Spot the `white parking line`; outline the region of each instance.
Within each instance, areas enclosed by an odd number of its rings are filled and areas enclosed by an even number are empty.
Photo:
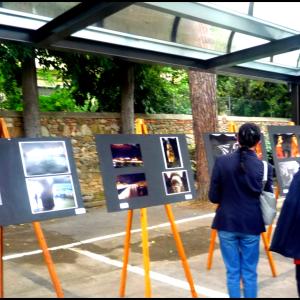
[[[123,268],[123,263],[119,261],[108,258],[104,256],[87,251],[74,248],[81,245],[114,238],[125,236],[126,232],[119,232],[119,233],[102,236],[97,237],[77,242],[49,248],[50,251],[54,251],[62,249],[67,249],[89,257],[98,261],[104,263],[120,268]],[[150,271],[150,277],[155,280],[168,284],[172,286],[187,290],[191,290],[188,282],[181,280],[155,272]],[[202,295],[213,298],[228,298],[228,294],[221,293],[195,284],[195,289],[200,296]],[[216,213],[211,213],[203,215],[194,217],[186,218],[175,221],[176,224],[181,224],[200,220],[214,217]],[[3,260],[10,260],[26,256],[41,254],[43,250],[36,250],[34,251],[26,252],[9,255],[3,257]],[[141,268],[128,265],[128,271],[144,276],[144,270]],[[158,228],[169,227],[171,223],[167,222],[152,226],[147,227],[148,230],[152,230]],[[141,229],[135,229],[130,232],[135,233],[141,232]]]
[[[93,243],[98,241],[110,239],[118,237],[125,236],[127,232],[121,232],[119,233],[102,236],[97,237],[73,243],[58,246],[49,248],[50,251],[53,251],[63,249],[68,249],[79,246],[85,244]],[[214,217],[215,213],[209,213],[211,214],[207,214],[199,216],[187,218],[175,221],[176,224],[179,224],[191,222],[203,219],[212,218]],[[42,253],[42,250],[36,250],[34,251],[26,252],[9,255],[4,256],[2,260],[9,260],[26,256],[34,255]],[[147,228],[148,230],[152,230],[158,228],[169,227],[171,223],[163,223],[161,224],[156,225],[148,227]],[[130,233],[136,233],[141,232],[141,229],[135,229],[130,231],[132,232]]]
[[[157,281],[179,288],[190,291],[190,287],[188,282],[181,280],[156,272],[150,271],[150,278]],[[119,268],[123,268],[123,263],[119,261],[108,258],[102,255],[96,254],[89,251],[79,249],[75,248],[71,248],[70,250],[75,252],[86,256],[102,263],[105,263]],[[212,298],[229,298],[228,294],[223,293],[212,290],[198,285],[194,285],[199,297],[206,296]],[[128,264],[127,270],[131,272],[139,275],[144,276],[144,269],[140,268],[141,267],[132,266]]]

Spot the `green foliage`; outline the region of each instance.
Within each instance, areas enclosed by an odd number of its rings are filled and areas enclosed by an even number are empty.
[[[61,89],[59,88],[49,96],[39,96],[39,101],[40,109],[42,112],[57,111],[64,111],[68,112],[75,111],[76,107],[76,104],[70,92],[66,89]]]
[[[22,111],[21,68],[22,62],[25,57],[34,55],[38,60],[41,67],[38,71],[38,77],[52,85],[62,82],[63,88],[57,88],[51,96],[40,96],[40,107],[42,111],[82,111],[105,112],[119,112],[121,100],[121,60],[86,54],[60,52],[43,49],[34,49],[30,47],[13,43],[0,43],[0,109]],[[219,113],[244,116],[256,116],[291,117],[291,103],[287,85],[247,79],[242,77],[231,77],[219,75],[217,79],[217,97]],[[156,65],[135,64],[135,113],[154,113],[191,114],[191,106],[189,92],[188,74],[185,70]]]
[[[55,111],[74,112],[93,112],[97,111],[98,107],[98,102],[95,98],[91,98],[89,94],[83,105],[77,105],[75,100],[72,95],[72,91],[62,88],[57,88],[51,95],[47,96],[39,96],[39,100],[40,110],[43,112]]]
[[[52,68],[56,71],[57,78],[63,82],[65,88],[70,89],[72,96],[79,107],[85,107],[86,110],[91,110],[116,112],[120,111],[120,89],[119,68],[117,64],[111,59],[103,57],[77,53],[73,54],[47,50],[39,52],[38,58],[40,65],[47,69]],[[95,98],[97,103],[95,106]]]
[[[282,117],[291,118],[291,104],[290,95],[288,91],[288,86],[284,84],[273,83],[256,80],[252,80],[240,77],[233,77],[223,76],[219,75],[217,83],[217,92],[219,113],[225,113],[233,115],[244,116],[276,117]]]
[[[135,70],[136,78],[136,82],[135,97],[136,101],[135,108],[136,112],[154,113],[187,114],[191,114],[191,106],[189,96],[188,76],[185,70],[181,70],[173,69],[169,67],[163,67],[156,65],[137,65]]]

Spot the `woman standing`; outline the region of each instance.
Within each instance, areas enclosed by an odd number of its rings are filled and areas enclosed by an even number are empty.
[[[229,155],[221,156],[216,159],[212,175],[209,193],[210,201],[219,205],[216,212],[216,215],[213,221],[212,228],[218,230],[221,251],[226,268],[227,274],[227,286],[230,298],[241,298],[241,293],[240,283],[242,279],[245,298],[257,298],[257,266],[259,258],[259,252],[260,234],[265,231],[264,221],[263,221],[259,198],[263,188],[263,171],[264,167],[262,161],[258,159],[255,149],[260,141],[261,135],[259,127],[252,123],[246,123],[240,127],[238,134],[239,149]],[[269,163],[268,170],[268,179],[264,189],[269,192],[273,192],[272,184],[273,170]]]
[[[294,176],[292,181],[287,195],[284,201],[274,234],[271,245],[270,250],[278,253],[286,257],[293,258],[296,266],[296,278],[298,290],[298,294],[300,298],[300,294],[300,228],[300,169]]]

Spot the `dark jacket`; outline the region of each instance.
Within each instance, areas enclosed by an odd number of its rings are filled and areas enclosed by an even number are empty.
[[[283,203],[277,224],[272,241],[270,249],[272,251],[279,253],[284,256],[292,258],[300,259],[300,169],[294,176],[285,199]]]
[[[256,153],[249,149],[245,154],[245,166],[246,172],[243,172],[240,166],[240,149],[231,154],[218,157],[215,162],[212,174],[209,193],[209,198],[211,202],[219,204],[212,226],[213,229],[257,235],[265,231],[265,228],[260,207],[259,197],[263,188],[263,165],[262,161],[258,159]],[[268,170],[268,180],[265,186],[264,190],[273,192],[273,168],[269,163]]]

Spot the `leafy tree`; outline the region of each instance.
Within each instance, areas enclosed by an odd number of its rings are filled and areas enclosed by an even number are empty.
[[[291,102],[287,84],[265,82],[258,80],[252,80],[240,77],[231,77],[220,75],[217,82],[217,93],[219,109],[219,113],[229,111],[232,115],[249,116],[262,116],[284,117],[288,118],[291,117]]]
[[[120,65],[119,60],[95,55],[52,51],[45,49],[36,49],[35,53],[41,67],[38,71],[39,77],[53,84],[58,81],[63,83],[63,88],[58,87],[51,96],[40,96],[40,110],[45,111],[86,111],[109,112],[119,112],[121,99]],[[219,113],[229,113],[233,115],[250,116],[260,116],[291,117],[291,103],[287,85],[272,83],[240,77],[231,77],[220,75],[217,78],[217,100]],[[170,113],[191,114],[191,107],[189,85],[189,77],[186,70],[157,65],[135,64],[135,113]],[[21,111],[23,107],[21,85],[21,62],[27,52],[27,48],[14,43],[0,43],[0,107],[4,109]]]

